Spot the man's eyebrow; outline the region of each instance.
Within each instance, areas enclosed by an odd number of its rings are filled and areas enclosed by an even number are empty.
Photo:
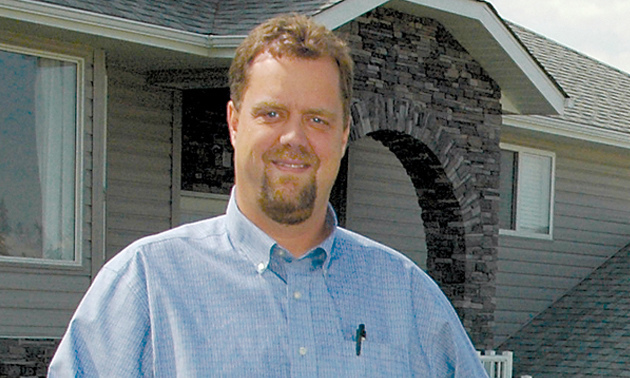
[[[308,109],[304,112],[305,114],[323,116],[329,118],[335,117],[336,113],[325,108],[311,108],[313,109]]]
[[[275,101],[262,101],[253,105],[251,110],[251,114],[257,114],[264,111],[273,110],[285,112],[289,110],[289,108],[282,104]],[[328,118],[333,118],[337,117],[337,113],[326,108],[310,108],[303,111],[302,114],[317,116],[320,116]]]
[[[261,111],[271,109],[285,111],[288,109],[286,107],[274,101],[262,101],[252,106],[252,113],[256,114],[257,113]]]

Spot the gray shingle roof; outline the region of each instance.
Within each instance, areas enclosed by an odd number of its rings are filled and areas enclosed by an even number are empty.
[[[91,12],[162,26],[184,31],[202,34],[223,35],[242,35],[264,20],[275,15],[293,12],[312,15],[333,5],[341,0],[271,0],[127,0],[38,0],[38,1]]]
[[[559,117],[563,120],[619,132],[630,133],[630,74],[607,65],[523,28],[512,24],[508,24],[530,51],[568,94],[574,102],[573,106],[566,109],[564,115]]]
[[[189,32],[210,34],[215,21],[215,15],[222,0],[106,0],[38,0],[38,1],[110,16],[152,24]]]
[[[248,31],[261,22],[276,15],[293,12],[308,15],[313,15],[341,1],[342,0],[303,0],[299,1],[291,0],[278,1],[242,0],[222,1],[218,14],[217,12],[214,34],[219,35],[240,35],[247,34]]]
[[[500,347],[501,350],[514,350],[515,375],[528,374],[536,377],[589,376],[630,377],[630,243],[600,267],[548,309],[535,318],[515,335]]]

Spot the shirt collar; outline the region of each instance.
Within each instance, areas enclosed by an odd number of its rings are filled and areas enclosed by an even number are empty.
[[[226,211],[228,236],[234,248],[244,254],[254,266],[256,270],[261,273],[268,268],[272,248],[278,243],[276,241],[259,228],[244,215],[238,207],[236,199],[235,188],[233,188]],[[328,204],[326,220],[328,226],[331,230],[330,234],[323,242],[316,246],[303,256],[307,257],[316,249],[323,249],[326,255],[324,267],[328,265],[333,247],[338,223],[336,215],[332,206]]]

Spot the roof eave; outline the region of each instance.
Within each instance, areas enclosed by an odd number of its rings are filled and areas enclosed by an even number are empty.
[[[626,149],[630,149],[630,134],[623,132],[606,129],[583,123],[574,122],[555,117],[543,116],[539,116],[503,115],[503,126],[508,127],[533,131],[580,140]]]
[[[202,56],[208,56],[211,52],[210,46],[220,47],[222,41],[211,41],[209,36],[125,19],[42,2],[27,0],[0,0],[0,13],[1,17],[50,27],[61,30],[144,45],[174,51]]]

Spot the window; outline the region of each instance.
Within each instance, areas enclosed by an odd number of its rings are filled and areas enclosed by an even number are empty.
[[[230,97],[228,88],[212,88],[188,90],[184,92],[183,103],[182,136],[182,190],[195,192],[221,194],[229,194],[234,182],[234,174],[232,158],[233,150],[230,140],[227,118],[226,106]]]
[[[218,87],[213,87],[201,89],[190,89],[183,92],[182,106],[181,193],[179,205],[179,224],[207,218],[225,213],[230,191],[234,183],[233,150],[230,140],[227,118],[226,106],[230,97],[229,90],[226,86],[215,83]]]
[[[0,45],[0,259],[73,262],[77,261],[78,227],[77,185],[76,181],[78,169],[77,149],[78,116],[82,66],[82,60]]]
[[[550,152],[510,145],[501,144],[501,175],[500,192],[501,200],[499,217],[501,232],[505,234],[543,238],[552,238],[553,214],[554,172],[555,155]]]

